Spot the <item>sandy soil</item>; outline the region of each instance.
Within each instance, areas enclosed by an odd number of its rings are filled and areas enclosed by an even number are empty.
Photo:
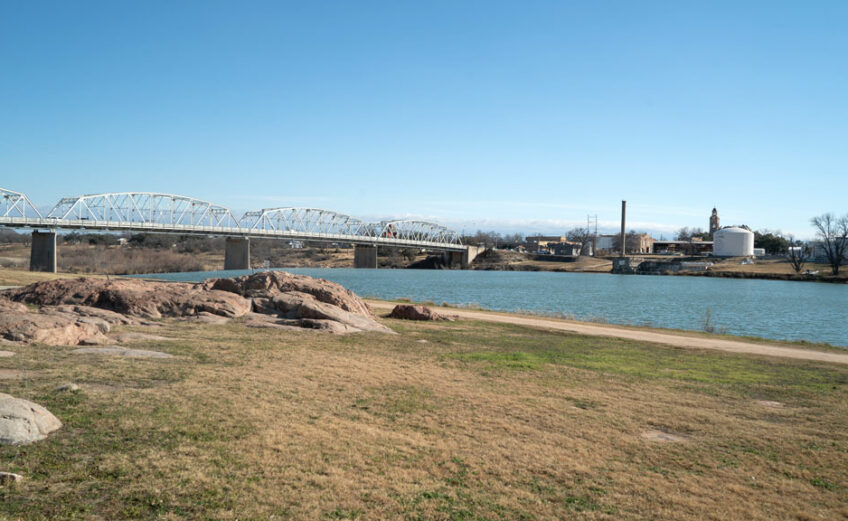
[[[670,345],[676,347],[699,349],[710,349],[738,353],[848,364],[848,352],[844,353],[820,351],[769,344],[756,343],[718,338],[699,337],[658,331],[633,330],[606,325],[538,317],[530,317],[505,313],[476,311],[450,308],[450,314],[457,315],[461,318],[501,323],[506,323],[538,328],[576,333],[583,335],[612,337]],[[375,300],[367,300],[368,304],[376,311],[392,310],[394,303]]]

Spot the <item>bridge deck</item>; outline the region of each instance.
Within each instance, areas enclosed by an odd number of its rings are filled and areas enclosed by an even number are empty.
[[[441,242],[356,235],[298,231],[294,230],[278,230],[252,229],[237,227],[170,224],[112,221],[97,221],[85,219],[71,219],[0,217],[0,226],[12,228],[25,228],[55,230],[59,229],[105,231],[127,231],[145,233],[166,233],[171,234],[255,238],[324,242],[341,242],[354,244],[405,247],[429,248],[445,251],[466,251],[468,246]]]

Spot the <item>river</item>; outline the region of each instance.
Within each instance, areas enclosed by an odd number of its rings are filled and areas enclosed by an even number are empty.
[[[289,268],[284,271],[323,278],[339,283],[362,296],[383,299],[408,298],[417,302],[429,301],[440,304],[480,306],[487,309],[558,314],[582,320],[597,320],[611,323],[703,331],[708,312],[710,324],[719,332],[781,340],[804,340],[848,347],[848,285],[783,281],[674,276],[643,276],[576,273],[475,271],[455,270],[381,270],[325,268]],[[201,281],[207,278],[244,275],[251,271],[219,271],[146,275],[144,277],[178,281]]]

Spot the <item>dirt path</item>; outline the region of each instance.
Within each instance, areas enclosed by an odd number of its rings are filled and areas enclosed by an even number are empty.
[[[552,330],[563,331],[593,336],[602,336],[657,343],[686,348],[720,350],[729,352],[848,364],[848,353],[830,352],[788,347],[770,344],[764,344],[718,338],[709,338],[654,331],[636,330],[598,324],[547,318],[525,316],[498,312],[484,312],[451,308],[448,313],[458,315],[463,318],[500,323],[505,323]],[[395,304],[383,301],[368,300],[368,304],[377,311],[391,310]]]

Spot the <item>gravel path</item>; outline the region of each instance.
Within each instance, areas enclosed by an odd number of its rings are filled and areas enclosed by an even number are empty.
[[[500,323],[505,323],[552,330],[563,331],[593,336],[603,336],[670,345],[676,347],[699,349],[711,349],[739,353],[848,364],[848,350],[844,353],[781,346],[772,344],[748,342],[737,340],[691,336],[669,332],[630,329],[601,324],[520,315],[497,312],[487,312],[450,308],[448,313],[469,319]],[[368,299],[368,304],[375,310],[388,311],[395,307],[393,303]]]

